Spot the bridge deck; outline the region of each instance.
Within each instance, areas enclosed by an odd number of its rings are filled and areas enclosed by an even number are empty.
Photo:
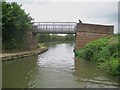
[[[64,34],[71,33],[76,33],[76,22],[35,22],[33,28],[34,28],[33,31],[35,33],[58,33],[63,34],[66,33]]]

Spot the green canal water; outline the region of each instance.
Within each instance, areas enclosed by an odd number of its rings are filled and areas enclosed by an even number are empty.
[[[75,45],[73,44],[75,43],[63,43],[59,44],[55,44],[50,46],[48,50],[44,53],[40,55],[18,59],[11,61],[3,62],[2,67],[3,71],[2,76],[3,74],[2,83],[3,88],[116,88],[118,84],[118,80],[117,77],[112,76],[107,73],[103,71],[98,70],[91,62],[87,62],[82,60],[76,59],[75,58],[73,50]]]

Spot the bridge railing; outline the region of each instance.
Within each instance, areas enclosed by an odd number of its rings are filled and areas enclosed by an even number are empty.
[[[42,31],[40,32],[44,31],[42,32],[48,32],[46,31],[50,32],[49,31],[57,32],[57,31],[61,32],[64,31],[62,32],[67,31],[73,31],[73,33],[76,29],[76,22],[34,22],[34,24],[38,30]]]

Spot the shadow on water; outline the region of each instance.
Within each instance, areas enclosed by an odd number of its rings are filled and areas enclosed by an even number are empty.
[[[29,79],[28,76],[29,76],[35,71],[36,67],[37,63],[36,65],[38,57],[37,56],[33,56],[31,57],[25,57],[27,58],[18,59],[11,61],[3,62],[2,69],[2,73],[3,71],[2,76],[2,83],[3,87],[2,85],[3,88],[8,87],[8,88],[17,87],[26,88],[24,87],[29,87],[28,84]]]

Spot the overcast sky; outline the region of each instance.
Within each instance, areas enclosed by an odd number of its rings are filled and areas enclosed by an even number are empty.
[[[19,2],[17,3],[22,4],[22,8],[28,13],[30,13],[30,16],[33,17],[35,22],[58,22],[62,21],[71,22],[78,22],[79,18],[83,23],[92,23],[103,24],[107,24],[114,25],[115,27],[115,34],[118,30],[118,0],[88,0],[84,0],[84,2],[79,0],[60,0],[61,1],[57,0],[33,0],[5,0],[10,2],[12,1]]]

